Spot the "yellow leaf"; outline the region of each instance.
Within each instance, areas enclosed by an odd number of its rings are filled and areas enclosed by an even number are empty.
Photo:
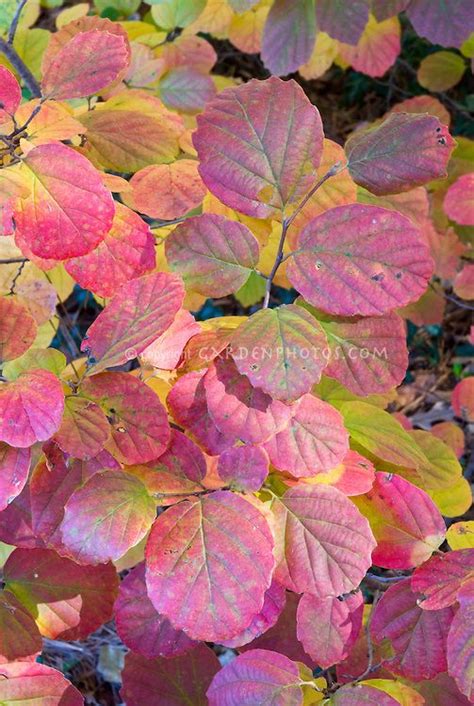
[[[422,706],[426,703],[422,695],[409,686],[402,683],[396,680],[382,679],[371,679],[360,683],[373,687],[390,695],[402,706]]]
[[[439,509],[442,514],[447,517],[457,517],[463,515],[471,506],[473,499],[470,485],[466,479],[461,477],[451,486],[438,490],[426,490]]]
[[[337,56],[339,49],[339,42],[324,32],[319,32],[316,37],[315,45],[311,56],[307,63],[302,66],[298,70],[301,76],[307,80],[315,79],[320,77],[331,67]]]
[[[208,0],[205,8],[196,20],[183,30],[183,34],[196,34],[200,32],[211,34],[218,39],[222,39],[228,37],[228,30],[233,17],[234,13],[228,4],[226,0]]]
[[[461,79],[465,71],[466,67],[464,59],[456,53],[448,51],[439,51],[425,57],[421,62],[417,74],[418,81],[422,87],[435,92],[447,90],[457,84]]]
[[[474,548],[474,520],[469,521],[464,521],[455,523],[450,526],[447,532],[446,538],[451,549],[456,550],[470,548]]]
[[[89,8],[90,8],[89,3],[83,2],[71,7],[66,8],[59,13],[56,18],[56,27],[58,30],[70,22],[88,14]]]
[[[233,17],[230,24],[228,33],[230,41],[241,51],[248,53],[259,53],[261,49],[261,45],[263,30],[270,8],[267,4],[260,4],[253,7],[248,11]]]

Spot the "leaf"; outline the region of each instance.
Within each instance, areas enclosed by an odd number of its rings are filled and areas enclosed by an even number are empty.
[[[443,206],[445,212],[450,219],[464,226],[474,225],[474,218],[473,213],[474,207],[472,195],[474,187],[474,178],[472,174],[467,174],[459,177],[449,188],[444,199]]]
[[[277,566],[274,577],[289,589],[299,593],[308,592],[319,598],[341,595],[357,588],[371,563],[371,553],[375,546],[375,541],[367,521],[347,498],[339,491],[329,486],[302,486],[288,489],[281,498],[274,498],[272,507],[275,517],[275,537]]]
[[[454,453],[442,440],[438,439],[431,433],[420,430],[413,430],[408,433],[415,441],[426,457],[429,462],[419,467],[419,473],[422,479],[423,485],[427,490],[436,490],[450,488],[458,481],[462,478],[462,468]]]
[[[43,67],[42,94],[50,99],[60,100],[85,97],[96,93],[113,82],[127,66],[129,61],[129,49],[123,37],[100,30],[93,30],[79,33],[74,36],[51,58],[49,57]]]
[[[397,314],[393,313],[377,317],[331,318],[305,306],[316,318],[326,335],[328,346],[325,350],[327,364],[324,374],[337,380],[355,394],[366,396],[372,393],[388,392],[403,381],[408,365],[405,323]]]
[[[420,64],[417,73],[417,79],[419,84],[430,91],[438,92],[447,90],[459,83],[466,69],[466,64],[464,59],[459,55],[453,52],[443,51],[438,51],[425,57]]]
[[[2,662],[13,662],[17,659],[32,656],[32,660],[42,649],[42,640],[33,618],[25,606],[9,590],[1,590],[0,595],[0,657]]]
[[[174,629],[168,619],[157,613],[147,594],[145,579],[145,566],[142,562],[134,568],[121,583],[118,597],[114,608],[115,620],[118,634],[126,646],[138,654],[151,659],[159,657],[175,657],[189,652],[196,644],[184,632]]]
[[[183,656],[170,659],[158,658],[151,660],[131,652],[126,656],[121,695],[128,706],[142,706],[146,704],[157,706],[167,706],[171,704],[178,706],[207,706],[206,691],[214,675],[219,669],[219,662],[212,649],[205,645],[200,645],[189,653]]]
[[[150,4],[152,5],[151,12],[154,21],[159,27],[169,31],[178,27],[185,28],[195,20],[202,12],[206,4],[206,0],[151,0]]]
[[[182,305],[184,297],[184,289],[180,278],[172,274],[160,272],[154,272],[126,283],[119,288],[111,300],[89,328],[80,349],[88,355],[90,365],[89,372],[99,373],[108,367],[120,365],[136,357],[169,328]]]
[[[422,696],[413,688],[397,680],[383,679],[371,679],[369,680],[364,680],[363,684],[369,686],[369,685],[393,697],[402,706],[424,706],[425,702]]]
[[[372,11],[378,21],[381,21],[398,14],[407,8],[410,0],[372,0]]]
[[[27,307],[16,297],[11,296],[9,297],[4,296],[0,298],[0,365],[3,369],[3,364],[7,361],[15,359],[19,357],[28,350],[35,340],[37,333],[37,326]]]
[[[21,449],[13,448],[0,441],[0,511],[5,510],[15,497],[19,495],[23,489],[28,479],[31,460],[31,453],[30,449]]]
[[[239,634],[229,640],[221,641],[224,646],[231,648],[239,648],[252,642],[261,635],[265,635],[277,622],[284,609],[286,602],[286,592],[284,588],[274,580],[272,583],[266,592],[263,606],[260,612],[255,616],[247,627]]]
[[[143,538],[152,525],[156,512],[155,503],[148,494],[144,485],[135,477],[123,471],[105,471],[94,475],[80,488],[72,493],[65,507],[64,518],[61,524],[62,540],[68,555],[80,564],[97,564],[118,559]]]
[[[218,466],[218,474],[220,478],[226,485],[230,485],[232,489],[247,493],[256,492],[260,489],[268,474],[269,466],[268,456],[262,448],[244,445],[225,450],[219,457]]]
[[[97,295],[107,298],[113,296],[119,287],[134,278],[139,277],[155,268],[155,242],[152,234],[147,224],[135,213],[117,201],[114,219],[110,230],[106,233],[104,238],[94,250],[81,257],[72,258],[64,264],[67,271],[81,287],[88,289]]]
[[[466,377],[456,384],[452,394],[451,402],[454,411],[457,416],[468,421],[472,421],[474,418],[474,377]]]
[[[235,440],[239,439],[247,443],[262,443],[284,428],[291,416],[291,409],[278,400],[273,399],[261,390],[252,386],[246,376],[240,374],[232,360],[219,357],[212,363],[203,379],[204,388],[207,402],[208,412],[216,426],[223,434]]]
[[[469,0],[453,0],[448,5],[442,0],[412,0],[407,9],[407,14],[414,28],[419,35],[427,38],[431,43],[446,46],[454,46],[459,47],[474,29],[474,25],[472,21],[472,7]]]
[[[421,227],[425,234],[426,225],[429,218],[430,206],[427,191],[425,187],[417,187],[406,192],[385,196],[375,196],[361,187],[358,188],[357,197],[358,202],[381,207],[400,212],[407,217],[416,225]]]
[[[439,510],[426,493],[398,475],[377,472],[372,489],[365,496],[354,497],[354,502],[361,512],[367,517],[377,542],[372,558],[374,563],[385,568],[408,569],[421,564],[429,558],[445,539],[445,524]]]
[[[209,706],[219,706],[224,703],[228,706],[250,706],[254,704],[261,706],[302,706],[302,693],[298,665],[279,653],[265,650],[252,650],[239,656],[220,670],[214,678],[207,694],[209,701]]]
[[[357,44],[369,19],[369,0],[354,0],[350,4],[342,0],[319,0],[316,4],[316,15],[318,26],[320,29],[336,39],[349,44]]]
[[[318,109],[311,105],[299,86],[293,81],[285,82],[273,77],[264,81],[253,80],[236,88],[226,89],[208,104],[204,113],[197,118],[198,129],[192,137],[200,159],[200,174],[208,189],[226,205],[250,216],[265,218],[276,215],[290,203],[299,201],[315,182],[314,173],[322,159],[323,133]]]
[[[15,381],[2,384],[0,388],[0,440],[12,446],[22,448],[31,446],[37,441],[44,441],[50,438],[58,429],[61,422],[64,406],[64,395],[60,381],[49,371],[37,369],[24,373]]]
[[[231,436],[223,434],[218,428],[208,413],[207,400],[203,378],[207,371],[202,370],[191,372],[179,378],[168,395],[167,403],[175,421],[191,432],[207,453],[211,455],[216,455],[233,445],[235,439]]]
[[[317,31],[316,38],[312,53],[307,62],[300,66],[298,70],[300,75],[306,80],[316,79],[324,75],[327,70],[331,67],[339,52],[339,43],[324,32]]]
[[[423,292],[432,273],[433,264],[428,251],[418,231],[409,220],[400,214],[377,207],[356,204],[332,209],[314,219],[299,233],[296,251],[290,259],[287,268],[287,274],[290,281],[309,303],[329,313],[344,316],[378,316],[418,298]]]
[[[370,625],[372,639],[379,644],[387,642],[393,652],[386,666],[395,674],[416,681],[432,678],[446,670],[446,640],[454,613],[450,607],[437,611],[422,610],[418,604],[418,596],[410,590],[410,579],[405,579],[389,587],[376,606]]]
[[[93,376],[85,380],[81,387],[82,394],[100,406],[110,422],[111,440],[107,445],[109,450],[117,459],[126,464],[145,463],[159,457],[165,450],[170,438],[170,430],[165,409],[152,389],[140,380],[126,373],[120,372],[111,372]]]
[[[353,496],[367,493],[372,487],[375,477],[375,469],[372,463],[355,451],[349,450],[344,457],[341,463],[324,473],[319,473],[313,476],[307,477],[297,481],[309,484],[327,484],[333,486],[348,496]]]
[[[240,14],[245,12],[257,4],[258,0],[229,0],[229,4],[234,11],[235,12]]]
[[[305,650],[321,668],[326,669],[346,658],[355,642],[362,627],[363,600],[362,593],[358,592],[354,595],[349,595],[342,600],[332,597],[321,599],[307,593],[303,594],[298,605],[297,620],[297,635]]]
[[[233,637],[244,629],[263,606],[265,592],[270,585],[274,564],[272,551],[273,539],[265,517],[255,507],[239,496],[227,491],[217,491],[201,497],[187,500],[165,511],[154,523],[146,548],[147,582],[148,594],[157,611],[172,619],[174,627],[184,630],[190,638],[208,641],[216,641]],[[232,557],[232,569],[228,568],[229,553]]]
[[[377,22],[371,13],[363,33],[355,47],[348,44],[341,44],[339,48],[341,59],[350,64],[354,70],[359,71],[373,77],[381,77],[394,65],[401,49],[401,26],[397,17],[393,17],[382,22]]]
[[[419,602],[422,608],[428,610],[435,610],[452,605],[456,602],[458,593],[465,583],[474,578],[474,549],[461,549],[442,554],[434,555],[424,564],[416,569],[412,577],[411,587],[413,591],[423,594],[424,598]]]
[[[24,662],[20,661],[2,665],[1,670],[4,677],[0,681],[0,701],[5,706],[15,706],[19,703],[43,704],[49,706],[82,706],[84,702],[82,695],[70,682],[66,680],[60,672],[46,665],[32,662]]]
[[[154,218],[169,220],[175,219],[184,215],[201,204],[206,192],[198,172],[198,164],[195,160],[181,159],[170,164],[152,165],[144,168],[134,174],[130,182],[131,191],[125,194],[126,202],[135,210]]]
[[[454,679],[460,691],[472,702],[474,694],[474,637],[472,629],[474,618],[474,580],[470,579],[461,589],[458,595],[459,609],[453,619],[449,633],[447,643],[448,672]]]
[[[455,682],[446,672],[438,675],[432,680],[419,682],[417,685],[417,689],[425,699],[425,703],[431,706],[468,706],[471,702],[459,691]]]
[[[346,152],[349,171],[355,182],[377,195],[398,193],[446,176],[446,168],[455,144],[447,129],[434,116],[393,113],[380,126],[354,134],[346,143]]]
[[[261,51],[263,31],[269,13],[270,7],[257,3],[257,5],[239,15],[234,15],[229,26],[228,33],[230,42],[241,51],[247,53],[258,53]]]
[[[75,640],[84,638],[111,618],[113,605],[118,589],[118,577],[112,564],[82,567],[68,559],[59,556],[53,551],[46,549],[15,549],[4,566],[4,580],[8,589],[20,600],[33,616],[42,635],[52,639]]]
[[[203,110],[206,104],[214,98],[216,90],[213,82],[210,76],[205,75],[191,66],[180,66],[169,70],[159,82],[159,95],[166,106],[172,109],[185,113],[195,113]]]
[[[24,241],[35,256],[60,260],[85,254],[95,248],[102,240],[111,227],[114,213],[114,203],[111,195],[102,184],[99,174],[86,158],[65,145],[58,143],[51,143],[34,147],[23,160],[25,176],[32,189],[31,195],[15,203],[14,212],[17,236]]]
[[[188,219],[181,224],[166,238],[165,247],[166,257],[171,270],[182,276],[187,288],[206,296],[219,297],[236,291],[245,284],[251,272],[257,266],[259,251],[258,241],[244,224],[213,214],[205,214]]]
[[[263,309],[255,313],[237,328],[231,339],[231,353],[239,372],[247,376],[253,386],[261,389],[275,399],[287,401],[295,400],[311,390],[312,385],[320,380],[321,373],[326,364],[323,353],[327,344],[326,337],[318,322],[305,310],[294,305],[285,305],[272,309]]]
[[[55,349],[51,348],[44,349],[40,348],[30,348],[21,356],[4,365],[2,373],[7,380],[12,381],[18,378],[21,374],[34,369],[39,369],[48,370],[58,378],[66,367],[67,363],[65,355],[61,352]]]
[[[201,331],[199,324],[197,323],[191,313],[182,308],[177,314],[172,324],[162,335],[146,348],[140,356],[141,360],[147,365],[160,369],[173,370],[179,365],[187,342]]]
[[[139,91],[130,91],[121,93],[100,104],[93,110],[78,116],[87,131],[87,139],[84,150],[87,157],[99,168],[128,173],[137,171],[150,165],[170,162],[174,160],[179,152],[178,138],[185,128],[181,118],[167,110],[159,99]]]
[[[103,448],[110,436],[110,426],[104,413],[99,406],[84,398],[72,395],[65,398],[64,415],[59,429],[55,434],[53,439],[63,451],[77,458],[89,459],[97,455]]]
[[[441,124],[449,126],[451,119],[451,115],[445,106],[436,98],[430,95],[424,94],[407,99],[393,106],[390,111],[392,113],[404,112],[405,113],[427,113],[438,118]]]
[[[286,426],[268,439],[263,445],[269,455],[271,463],[277,468],[288,472],[297,478],[311,477],[322,472],[329,471],[342,461],[348,450],[348,435],[344,427],[341,416],[338,411],[328,404],[307,393],[292,408],[292,415]]]
[[[21,89],[13,73],[11,73],[5,66],[0,66],[0,81],[1,85],[0,94],[0,123],[6,122],[10,116],[14,115],[21,102]]]
[[[447,541],[451,549],[454,550],[469,548],[474,549],[474,521],[464,521],[462,522],[457,522],[451,525],[448,530],[446,536]]]
[[[310,58],[316,36],[316,20],[314,0],[303,0],[296,2],[289,0],[277,0],[272,5],[264,27],[262,49],[262,60],[270,72],[277,75],[287,75],[295,71]]]
[[[474,299],[474,265],[469,264],[465,264],[463,268],[456,276],[453,285],[453,289],[455,294],[463,299],[469,300]]]
[[[378,689],[362,683],[358,684],[344,686],[335,693],[330,702],[331,706],[399,706],[399,701]]]

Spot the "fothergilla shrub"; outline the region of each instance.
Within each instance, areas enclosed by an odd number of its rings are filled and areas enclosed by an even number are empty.
[[[0,45],[6,60],[0,68],[0,538],[4,557],[0,610],[0,703],[77,706],[85,696],[41,655],[45,640],[63,645],[85,639],[114,618],[118,654],[126,652],[120,697],[127,706],[308,706],[319,703],[337,706],[462,706],[474,699],[474,547],[472,522],[449,524],[469,508],[472,493],[459,461],[460,430],[451,422],[436,433],[414,428],[406,416],[389,411],[408,368],[406,319],[428,321],[443,282],[454,285],[454,299],[472,296],[472,266],[460,259],[468,248],[455,229],[472,227],[472,179],[434,99],[390,110],[382,120],[355,128],[344,147],[325,137],[320,114],[295,79],[268,78],[244,83],[210,77],[215,55],[210,42],[191,31],[165,37],[173,27],[189,27],[210,10],[204,2],[152,3],[152,18],[112,21],[73,7],[63,10],[56,32],[35,28],[23,1]],[[406,8],[415,29],[435,42],[463,41],[462,19],[469,2],[452,2],[459,13],[437,25],[441,1],[382,2],[359,0],[349,3],[301,0],[292,17],[286,0],[262,4],[263,59],[274,74],[284,74],[320,57],[317,42],[325,42],[329,66],[338,54],[356,67],[368,60],[362,49],[399,25],[396,13]],[[101,308],[77,347],[71,332],[64,347],[51,342],[75,283]],[[474,417],[472,377],[456,386],[452,402],[455,416],[470,422]],[[240,311],[201,321],[194,315],[208,299],[240,301]],[[241,40],[255,2],[231,0],[228,11],[246,20],[231,32]],[[43,41],[39,65],[19,45]],[[296,27],[285,53],[277,40],[291,21]],[[314,24],[295,17],[310,8]],[[294,294],[282,303],[275,286]],[[395,48],[386,41],[377,61]]]

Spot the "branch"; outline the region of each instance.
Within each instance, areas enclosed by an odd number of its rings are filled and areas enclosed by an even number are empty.
[[[21,13],[28,0],[21,0],[19,2],[9,29],[8,36],[7,40],[8,44],[12,45],[15,36],[19,21]]]
[[[24,263],[28,261],[28,258],[16,257],[18,258],[0,259],[0,265],[7,264],[17,264]]]
[[[0,50],[19,74],[23,81],[33,97],[41,97],[41,89],[39,84],[31,72],[20,57],[12,44],[17,27],[20,15],[26,0],[21,0],[18,7],[9,30],[8,41],[0,36]]]
[[[288,230],[296,217],[320,187],[331,177],[337,174],[345,167],[341,162],[337,162],[331,167],[327,173],[320,178],[298,205],[295,210],[289,218],[284,218],[282,224],[282,231],[274,264],[267,279],[265,295],[263,305],[263,309],[268,308],[273,280],[279,267],[284,259],[283,250]]]

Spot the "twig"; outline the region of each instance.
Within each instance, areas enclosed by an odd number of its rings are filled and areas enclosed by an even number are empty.
[[[14,294],[16,285],[19,278],[25,266],[27,260],[23,260],[19,266],[17,271],[14,277],[13,277],[9,292],[12,296]]]
[[[282,230],[275,260],[273,266],[267,279],[265,295],[263,305],[263,309],[268,308],[273,280],[280,265],[289,256],[284,256],[283,250],[288,230],[294,220],[308,202],[316,192],[328,179],[341,171],[343,167],[342,162],[337,162],[329,169],[327,173],[320,178],[298,205],[290,217],[283,219],[282,226]]]
[[[21,0],[19,2],[9,29],[7,41],[12,46],[14,39],[18,25],[21,13],[28,0]]]
[[[17,258],[0,259],[0,265],[9,264],[26,263],[28,260],[28,258],[17,257]]]
[[[365,628],[367,639],[367,647],[368,663],[367,667],[361,675],[354,680],[356,682],[362,681],[367,676],[374,670],[374,647],[370,633],[371,625],[377,604],[382,594],[380,591],[375,591],[371,611],[366,624]]]

